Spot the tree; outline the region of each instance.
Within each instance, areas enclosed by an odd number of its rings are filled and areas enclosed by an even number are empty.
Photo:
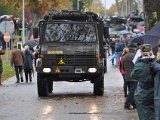
[[[85,4],[86,11],[91,11],[99,14],[103,14],[104,16],[104,9],[105,9],[101,1],[102,0],[88,0],[85,2],[86,6]]]
[[[32,18],[32,22],[31,27],[32,28],[38,25],[38,22],[41,17],[46,13],[50,11],[50,10],[54,8],[54,9],[58,10],[65,9],[70,9],[71,7],[71,5],[70,0],[25,0],[25,8],[26,18],[28,21],[28,18]],[[20,17],[21,19],[22,15],[22,0],[0,0],[6,5],[4,6],[9,6],[10,10],[11,9],[9,13],[7,14],[13,14],[15,11],[19,18]],[[32,16],[30,17],[27,16]]]
[[[118,13],[118,16],[121,16],[121,11],[119,3],[119,0],[115,0]]]
[[[157,8],[158,8],[156,4],[155,5],[156,1],[159,1],[157,0],[143,0],[144,5],[144,9],[145,21],[145,30],[148,31],[149,30],[156,24],[157,20]]]

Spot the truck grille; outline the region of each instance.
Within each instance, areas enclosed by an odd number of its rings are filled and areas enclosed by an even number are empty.
[[[59,65],[63,65],[67,66],[65,65],[72,66],[94,66],[96,63],[96,59],[95,54],[89,55],[84,55],[77,54],[73,55],[45,55],[45,56],[43,60],[43,65],[46,66],[52,66]],[[59,61],[62,59],[65,64],[59,64]]]
[[[93,55],[75,55],[74,62],[75,65],[85,65],[83,66],[88,65],[95,65],[95,56]]]

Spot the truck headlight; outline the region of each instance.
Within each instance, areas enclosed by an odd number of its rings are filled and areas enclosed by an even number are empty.
[[[95,68],[90,68],[89,67],[88,72],[93,73],[97,72],[97,69]]]
[[[50,73],[51,72],[51,68],[43,68],[43,72],[46,73]]]

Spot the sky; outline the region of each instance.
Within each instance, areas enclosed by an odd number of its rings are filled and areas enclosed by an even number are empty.
[[[106,0],[108,2],[106,2],[107,3],[106,6],[107,9],[110,8],[113,3],[115,3],[115,0]],[[105,0],[103,0],[101,0],[104,5],[105,5],[105,4]]]

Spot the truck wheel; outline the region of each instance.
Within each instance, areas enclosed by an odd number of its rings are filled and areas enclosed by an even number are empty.
[[[52,80],[48,80],[48,92],[51,93],[52,93],[53,89],[53,81]]]
[[[47,80],[44,76],[44,75],[41,74],[37,74],[37,85],[38,93],[39,97],[47,97],[48,95],[48,85]]]
[[[102,96],[104,93],[104,76],[103,75],[99,77],[94,81],[94,95],[97,96]]]

